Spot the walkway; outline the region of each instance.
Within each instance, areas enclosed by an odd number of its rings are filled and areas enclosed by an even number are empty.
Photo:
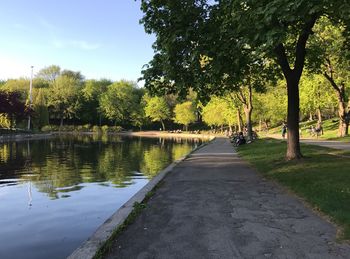
[[[146,208],[132,225],[114,241],[112,251],[106,258],[251,258],[350,258],[350,246],[335,243],[335,237],[336,231],[333,225],[317,216],[309,209],[305,208],[299,200],[287,194],[279,187],[261,177],[234,153],[231,145],[227,139],[218,139],[203,148],[198,150],[187,159],[176,167],[164,180],[163,184],[148,203]]]
[[[330,148],[343,150],[350,151],[350,142],[345,142],[332,140],[314,139],[306,138],[302,138],[301,137],[300,142],[305,144],[316,145]],[[277,139],[282,139],[281,135],[277,134],[269,134],[266,136]]]

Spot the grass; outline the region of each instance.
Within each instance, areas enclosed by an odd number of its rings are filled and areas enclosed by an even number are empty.
[[[299,161],[285,161],[284,157],[286,150],[286,143],[282,141],[270,139],[261,139],[249,145],[241,146],[238,150],[239,154],[253,165],[266,177],[275,180],[295,193],[309,203],[315,209],[329,216],[341,229],[338,238],[348,240],[350,239],[350,152],[325,148],[317,146],[306,145],[302,145],[302,152],[305,157]]]
[[[322,125],[324,130],[324,134],[322,136],[318,137],[319,139],[332,140],[336,140],[340,141],[349,142],[350,140],[350,136],[342,137],[338,137],[338,133],[339,119],[337,118],[331,118],[333,119],[323,120]],[[316,120],[312,121],[300,122],[299,126],[302,131],[302,137],[307,138],[315,138],[316,140],[316,137],[312,137],[309,133],[308,129],[309,130],[311,126],[316,126],[317,122]],[[269,134],[281,134],[281,126],[277,126],[277,127],[272,128],[269,130]]]

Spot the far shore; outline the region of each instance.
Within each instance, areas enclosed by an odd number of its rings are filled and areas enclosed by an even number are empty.
[[[214,135],[206,134],[197,134],[184,132],[180,133],[172,133],[165,131],[140,131],[136,132],[128,131],[127,132],[123,132],[117,133],[116,134],[120,135],[131,136],[150,137],[158,137],[175,138],[173,137],[180,138],[207,138],[209,139],[214,137]]]
[[[164,131],[140,131],[136,132],[130,131],[122,131],[124,132],[112,133],[107,134],[109,135],[132,136],[144,137],[153,138],[157,137],[166,138],[194,138],[211,139],[216,136],[209,134],[196,134],[184,132],[180,133],[172,133]],[[84,135],[91,135],[96,133],[90,132],[52,132],[48,133],[30,133],[8,134],[0,135],[0,143],[10,141],[17,141],[32,140],[45,139],[53,137],[57,135],[71,134]]]

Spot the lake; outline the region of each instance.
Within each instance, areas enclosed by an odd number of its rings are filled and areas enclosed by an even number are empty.
[[[202,141],[198,139],[176,139],[109,136],[100,137],[92,135],[86,136],[63,136],[41,140],[0,143],[0,258],[24,258],[28,259],[53,258],[64,258],[70,254],[122,205],[147,183],[154,176],[173,161],[188,153]]]

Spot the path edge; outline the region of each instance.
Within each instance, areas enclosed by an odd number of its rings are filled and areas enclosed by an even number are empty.
[[[66,258],[71,259],[92,259],[100,248],[112,235],[114,230],[124,223],[126,219],[134,209],[134,203],[141,203],[145,198],[147,194],[155,188],[160,181],[164,179],[166,175],[170,172],[181,162],[188,158],[191,154],[212,142],[216,138],[211,136],[209,141],[200,145],[192,150],[187,154],[179,159],[176,160],[169,165],[161,171],[133,196],[125,203],[110,217],[101,225],[97,229],[94,233]]]

